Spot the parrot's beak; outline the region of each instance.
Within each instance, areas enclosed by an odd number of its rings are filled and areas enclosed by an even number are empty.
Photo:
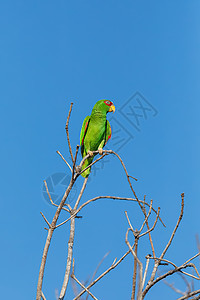
[[[115,106],[112,104],[109,109],[109,112],[115,112]]]

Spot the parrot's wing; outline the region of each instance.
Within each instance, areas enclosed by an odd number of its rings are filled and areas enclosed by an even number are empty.
[[[111,137],[112,133],[110,124],[108,120],[106,122],[106,128],[105,137],[105,141],[104,146],[105,146],[107,142]]]
[[[80,139],[81,153],[83,156],[84,146],[84,140],[88,127],[89,122],[90,120],[90,116],[87,116],[84,120],[82,126],[80,135]]]

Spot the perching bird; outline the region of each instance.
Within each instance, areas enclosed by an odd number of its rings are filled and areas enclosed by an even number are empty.
[[[94,156],[92,151],[98,151],[102,156],[103,151],[102,149],[111,137],[111,127],[109,122],[106,118],[107,112],[115,112],[115,107],[111,101],[107,100],[99,100],[94,106],[92,110],[91,116],[87,116],[84,120],[81,131],[80,138],[81,152],[83,159],[89,153],[90,157],[86,159],[82,166],[82,170],[92,163]],[[90,167],[86,171],[81,174],[84,177],[88,177],[90,173]]]

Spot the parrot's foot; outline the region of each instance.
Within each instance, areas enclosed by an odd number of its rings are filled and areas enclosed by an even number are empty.
[[[77,173],[81,172],[81,167],[79,166],[76,167],[76,171]]]
[[[90,157],[93,157],[93,152],[89,150],[87,153],[87,155],[88,153]]]
[[[99,148],[98,151],[100,155],[103,155],[103,149],[101,148]]]

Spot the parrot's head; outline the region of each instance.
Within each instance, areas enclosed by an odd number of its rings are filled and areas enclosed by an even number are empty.
[[[95,111],[99,111],[103,113],[107,113],[106,114],[109,112],[115,112],[115,107],[113,103],[114,102],[112,102],[109,100],[102,99],[104,100],[99,100],[95,105],[93,109]]]

